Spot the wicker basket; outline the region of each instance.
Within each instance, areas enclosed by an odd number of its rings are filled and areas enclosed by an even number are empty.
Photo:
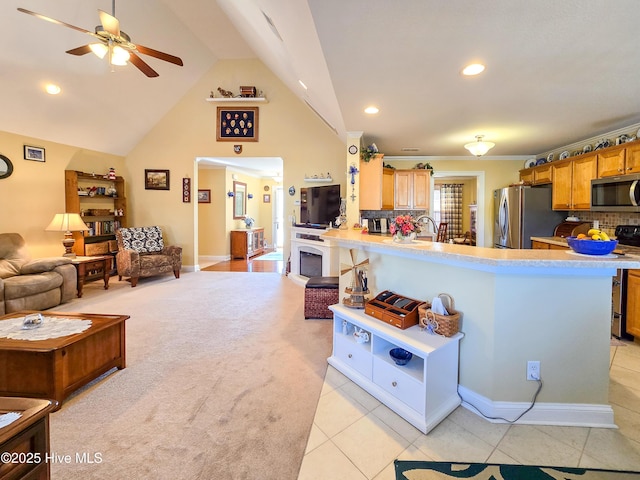
[[[431,303],[428,302],[418,307],[419,321],[420,327],[449,338],[454,335],[459,331],[459,325],[461,314],[455,310],[455,303],[453,297],[445,293],[440,293],[438,297],[448,299],[448,306],[444,302],[449,315],[443,315],[434,313],[431,309]]]

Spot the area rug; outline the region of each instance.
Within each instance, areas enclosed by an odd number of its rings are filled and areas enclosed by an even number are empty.
[[[442,480],[449,479],[499,480],[640,480],[640,472],[632,472],[596,469],[519,465],[474,463],[440,462],[418,461],[407,461],[395,460],[396,480]]]
[[[259,260],[272,261],[283,261],[283,258],[282,251],[274,251],[276,252],[271,252],[264,255],[262,255],[253,259],[255,261]]]

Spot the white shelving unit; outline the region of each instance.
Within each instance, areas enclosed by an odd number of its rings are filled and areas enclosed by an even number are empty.
[[[417,325],[404,330],[388,325],[365,314],[360,310],[350,309],[341,305],[333,305],[329,307],[334,312],[333,353],[327,362],[417,428],[426,434],[451,413],[461,402],[457,393],[458,377],[459,342],[463,335],[458,333],[450,338],[432,335],[420,329]],[[396,365],[388,352],[397,346],[414,354],[405,366]],[[353,334],[358,328],[368,333],[369,341],[365,343],[357,343]]]
[[[268,103],[268,100],[264,97],[210,97],[206,98],[206,102],[221,103]]]

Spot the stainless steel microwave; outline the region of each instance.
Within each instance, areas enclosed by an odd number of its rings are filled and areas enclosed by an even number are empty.
[[[640,173],[631,175],[615,176],[591,180],[591,211],[614,212],[640,212]]]

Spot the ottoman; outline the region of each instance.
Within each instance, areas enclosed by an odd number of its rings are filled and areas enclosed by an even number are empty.
[[[312,318],[333,318],[333,314],[328,308],[329,305],[337,304],[339,301],[339,277],[311,277],[307,282],[305,288],[305,292],[304,313],[305,319]]]

